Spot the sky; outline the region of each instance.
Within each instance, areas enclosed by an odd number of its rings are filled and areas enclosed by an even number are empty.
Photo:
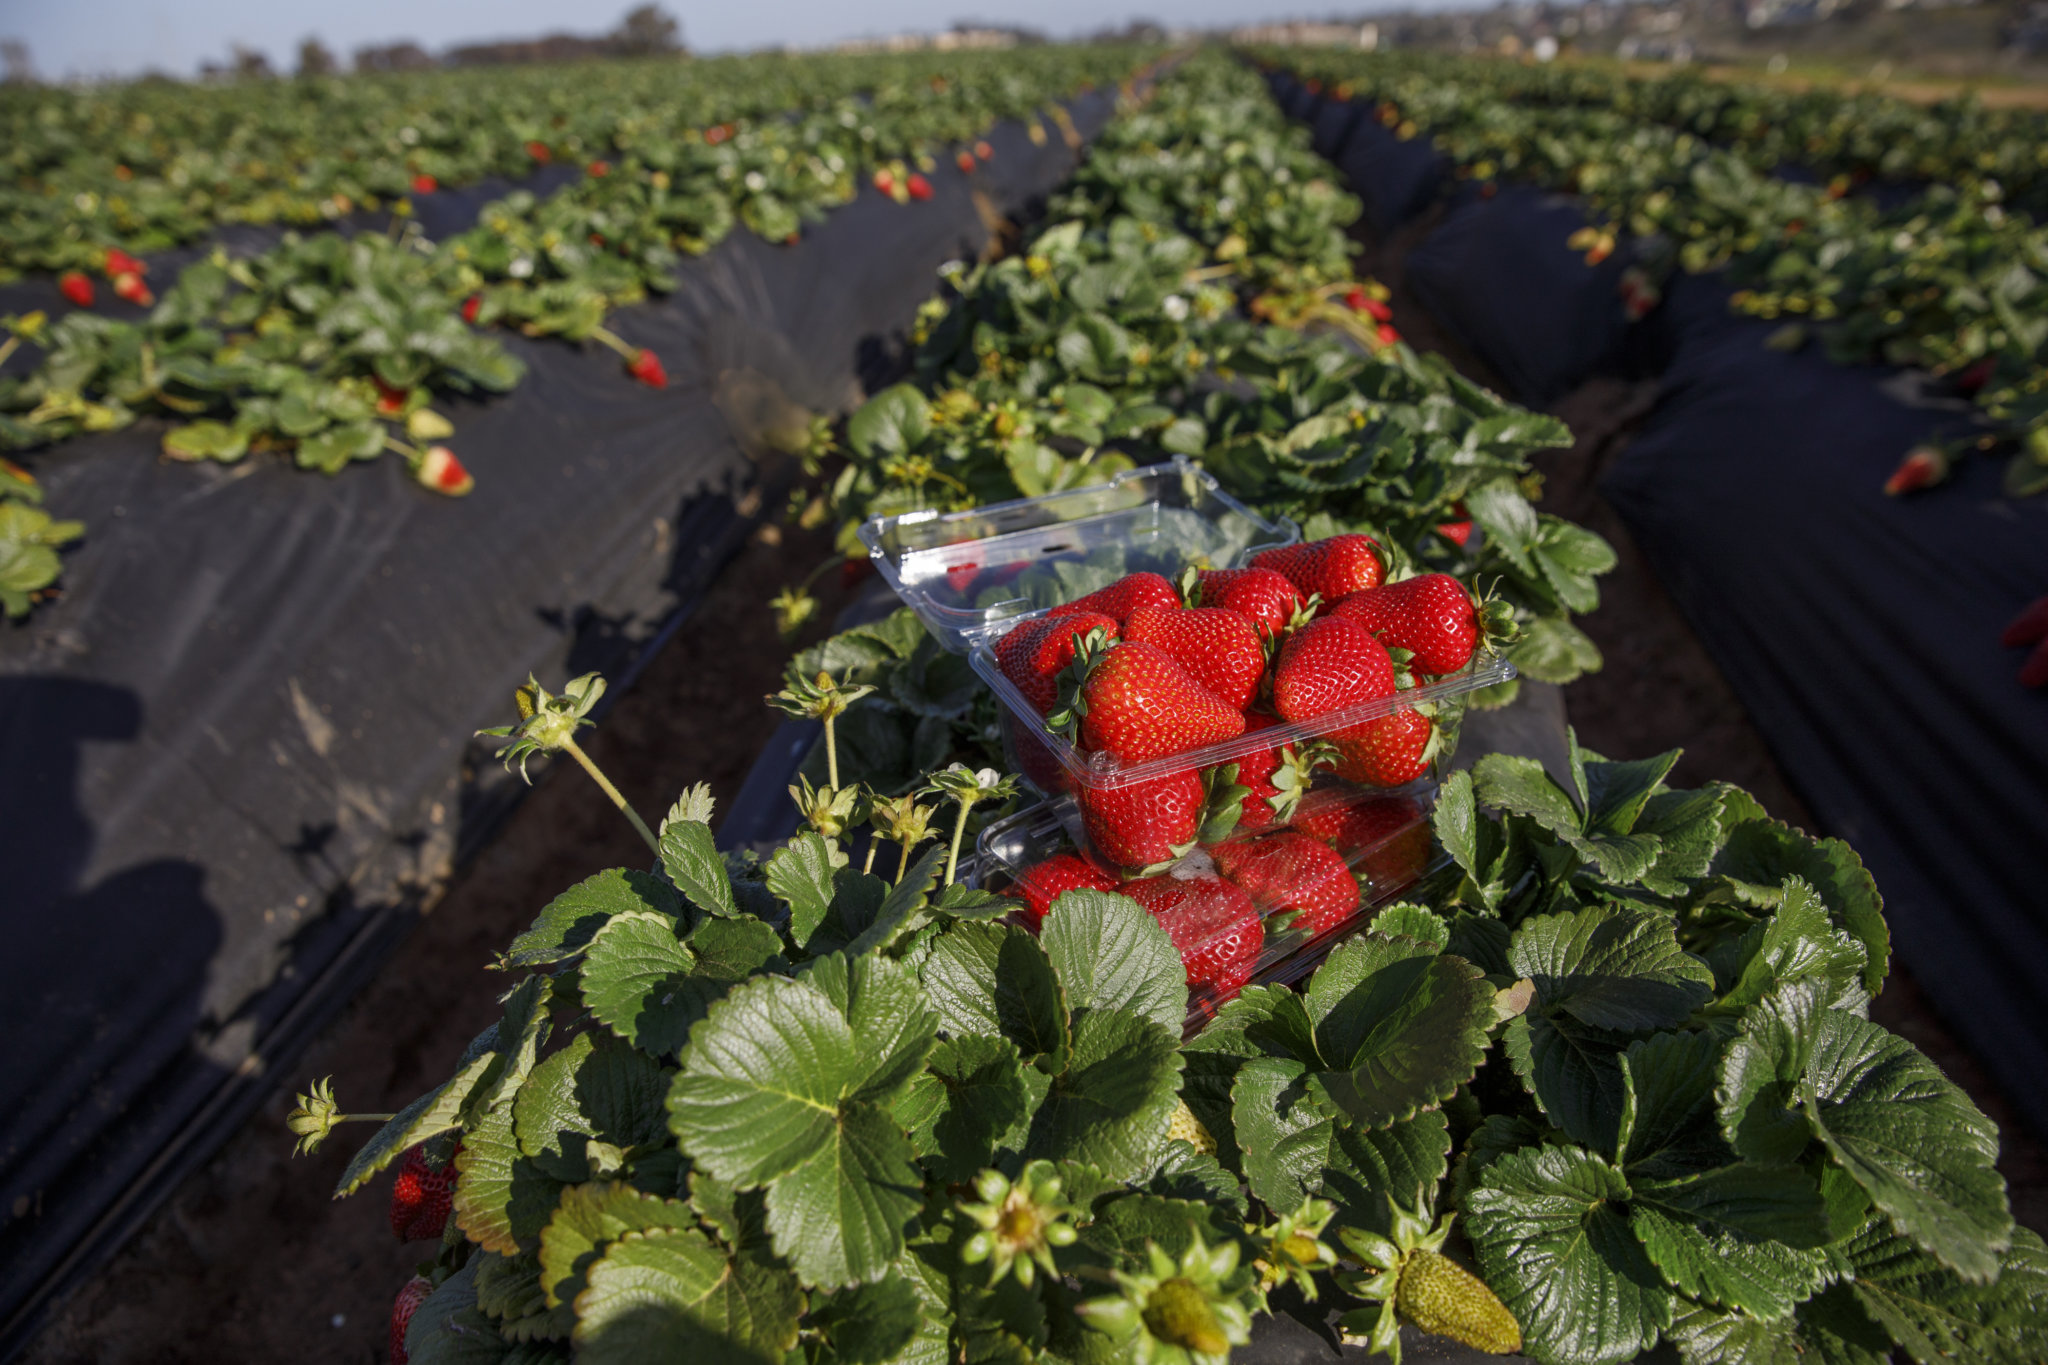
[[[355,0],[317,5],[284,0],[0,0],[0,37],[25,41],[43,79],[135,75],[151,69],[179,76],[193,75],[203,59],[223,59],[232,41],[264,51],[280,70],[292,68],[300,39],[313,34],[343,58],[358,46],[410,39],[433,51],[459,41],[524,36],[563,30],[587,34],[609,31],[636,0]],[[724,51],[775,45],[813,46],[852,37],[945,28],[960,20],[1021,23],[1062,38],[1143,17],[1168,25],[1210,26],[1367,8],[1373,0],[1303,0],[1299,8],[1269,0],[935,0],[732,0],[718,4],[666,0],[665,8],[681,22],[685,43],[698,51]]]

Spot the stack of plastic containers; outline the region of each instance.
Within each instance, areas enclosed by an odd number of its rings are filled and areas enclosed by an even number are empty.
[[[1048,800],[992,825],[981,838],[981,875],[1032,904],[1034,917],[1058,891],[1082,885],[1122,891],[1150,909],[1174,937],[1188,967],[1194,1018],[1201,1018],[1250,983],[1292,979],[1308,970],[1335,941],[1431,870],[1432,852],[1426,820],[1439,768],[1454,746],[1463,696],[1513,676],[1512,665],[1483,652],[1454,674],[1297,724],[1272,723],[1228,741],[1136,764],[1083,750],[1047,729],[1041,716],[996,665],[992,648],[1009,630],[1134,572],[1149,571],[1177,581],[1186,568],[1239,568],[1255,553],[1300,539],[1291,522],[1266,520],[1225,494],[1211,477],[1183,459],[1128,472],[1108,483],[951,514],[925,512],[869,521],[861,534],[879,571],[948,649],[965,653],[1002,702],[1003,735],[1012,766]],[[1170,856],[1143,868],[1121,865],[1088,833],[1090,811],[1143,806],[1151,792],[1201,779],[1206,791],[1224,790],[1239,766],[1269,764],[1273,753],[1353,734],[1407,710],[1427,715],[1437,735],[1426,774],[1395,789],[1356,786],[1318,771],[1306,793],[1276,811],[1254,802],[1235,827],[1212,820],[1213,839],[1176,841]]]

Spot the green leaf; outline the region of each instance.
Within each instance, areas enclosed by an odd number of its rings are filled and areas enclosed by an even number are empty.
[[[754,1262],[732,1259],[694,1228],[629,1233],[612,1243],[588,1272],[588,1287],[577,1297],[576,1358],[580,1365],[642,1365],[649,1360],[686,1360],[706,1362],[777,1362],[795,1342],[803,1298],[788,1273]]]
[[[1178,1035],[1187,1011],[1186,970],[1169,934],[1152,915],[1127,897],[1080,888],[1056,898],[1041,926],[1040,943],[1060,982],[1071,1010],[1120,1009],[1154,1021]]]
[[[1243,1172],[1253,1196],[1273,1209],[1294,1210],[1321,1182],[1328,1159],[1334,1121],[1317,1108],[1304,1081],[1306,1071],[1301,1062],[1279,1058],[1250,1059],[1238,1070],[1232,1092],[1232,1125],[1242,1152]]]
[[[924,1203],[922,1180],[911,1143],[888,1113],[863,1100],[841,1104],[825,1142],[798,1165],[770,1184],[767,1197],[768,1223],[776,1252],[786,1258],[805,1283],[830,1286],[878,1279],[904,1250],[906,1229]]]
[[[906,967],[884,958],[835,956],[812,962],[802,979],[825,994],[840,1010],[859,1050],[863,1066],[847,1097],[886,1102],[918,1073],[935,1037],[936,1021],[922,995],[915,975]]]
[[[947,854],[947,848],[935,843],[886,894],[870,922],[856,929],[856,935],[844,951],[848,956],[857,957],[882,947],[891,941],[915,912],[923,907],[930,885],[940,873]]]
[[[1711,971],[1677,944],[1672,919],[1663,915],[1596,907],[1526,920],[1516,930],[1509,950],[1512,970],[1535,981],[1538,1007],[1549,1013],[1563,1013],[1592,1028],[1627,1031],[1673,1027],[1686,1021],[1712,990]]]
[[[1459,958],[1438,955],[1428,944],[1371,934],[1339,945],[1318,970],[1305,997],[1319,1053],[1327,1067],[1307,1083],[1319,1100],[1363,1127],[1384,1127],[1442,1103],[1476,1072],[1487,1048],[1494,990],[1477,968]]]
[[[1388,1235],[1392,1232],[1389,1197],[1411,1210],[1435,1191],[1447,1170],[1451,1142],[1448,1122],[1441,1110],[1431,1110],[1386,1128],[1368,1130],[1345,1124],[1336,1125],[1318,1193],[1338,1205],[1338,1223]]]
[[[1600,668],[1604,662],[1596,644],[1564,616],[1547,616],[1524,622],[1521,636],[1507,652],[1507,656],[1523,676],[1536,681],[1561,685]]]
[[[555,1208],[563,1183],[548,1176],[537,1163],[521,1153],[515,1137],[513,1106],[505,1105],[486,1113],[466,1131],[455,1161],[458,1177],[452,1201],[452,1216],[470,1240],[487,1249],[510,1257],[534,1249]]]
[[[966,1183],[992,1162],[999,1141],[1030,1114],[1035,1099],[1024,1075],[1024,1061],[1016,1046],[1005,1038],[965,1033],[936,1044],[929,1058],[927,1075],[941,1100],[927,1121],[912,1127],[911,1138],[932,1177],[946,1183]]]
[[[336,1186],[334,1198],[352,1195],[409,1147],[443,1133],[455,1130],[469,1093],[492,1066],[497,1053],[485,1049],[465,1060],[455,1076],[413,1101],[380,1128],[353,1156]]]
[[[587,1284],[587,1271],[609,1243],[634,1230],[692,1227],[697,1215],[680,1200],[656,1198],[617,1181],[576,1185],[563,1191],[559,1202],[539,1237],[540,1281],[549,1307],[573,1302]]]
[[[1876,1219],[1846,1245],[1847,1258],[1854,1272],[1853,1293],[1865,1311],[1921,1365],[1960,1360],[2030,1365],[2048,1358],[2048,1249],[2031,1229],[2018,1229],[1995,1282],[1976,1285],[1953,1273]]]
[[[1577,748],[1576,734],[1570,736],[1571,747],[1584,759],[1583,768],[1586,780],[1587,832],[1597,834],[1625,835],[1632,831],[1649,800],[1660,791],[1663,782],[1682,754],[1678,749],[1650,758],[1631,761],[1611,761]]]
[[[1517,755],[1489,754],[1481,758],[1472,770],[1476,799],[1484,805],[1528,817],[1547,830],[1562,837],[1578,838],[1582,830],[1584,816],[1568,793],[1553,780],[1538,760]]]
[[[735,902],[729,876],[722,857],[717,850],[709,826],[698,819],[666,822],[659,839],[661,861],[670,881],[695,905],[710,914],[726,918],[737,917],[741,912]]]
[[[1719,1074],[1719,1044],[1712,1033],[1693,1033],[1665,1033],[1631,1044],[1619,1059],[1625,1097],[1613,1159],[1633,1176],[1669,1177],[1711,1168],[1732,1158],[1713,1123],[1714,1090]]]
[[[936,939],[919,970],[924,990],[944,1029],[954,1033],[996,1034],[1010,1040],[1028,1057],[1045,1055],[1053,1071],[1064,1070],[1067,1040],[1067,1011],[1059,982],[1037,939],[1026,931],[1011,925],[967,923],[954,925]]]
[[[478,1309],[475,1281],[479,1266],[469,1263],[441,1283],[415,1310],[404,1335],[409,1358],[444,1365],[497,1365],[508,1349],[495,1324]]]
[[[1830,1004],[1860,1004],[1863,973],[1868,960],[1863,946],[1846,933],[1835,928],[1819,895],[1804,881],[1794,876],[1786,881],[1782,898],[1769,920],[1751,930],[1739,947],[1742,953],[1739,976],[1718,1003],[1717,1009],[1737,1012],[1759,1002],[1780,984],[1815,978],[1825,983]]]
[[[1819,1286],[1822,1278],[1822,1258],[1770,1239],[1738,1232],[1715,1220],[1673,1208],[1655,1192],[1638,1188],[1629,1224],[1666,1283],[1690,1298],[1744,1311],[1763,1319],[1784,1318]],[[1791,1168],[1735,1167],[1740,1179],[1764,1185],[1798,1178]]]
[[[698,1014],[696,997],[684,986],[696,961],[691,951],[677,936],[675,919],[650,911],[629,911],[607,920],[588,945],[579,980],[583,1001],[594,1017],[626,1041],[660,1057],[680,1051]]]
[[[922,393],[911,384],[897,384],[870,397],[849,419],[847,433],[849,443],[858,454],[869,459],[905,454],[923,444],[930,430],[928,405]]]
[[[540,913],[529,930],[516,937],[501,960],[503,966],[514,968],[540,966],[568,960],[582,953],[599,928],[613,916],[637,909],[672,916],[681,915],[682,905],[673,888],[654,874],[627,869],[609,869],[586,879],[555,898]]]
[[[1735,825],[1711,866],[1712,874],[1740,887],[1757,888],[1773,898],[1753,903],[1775,903],[1775,893],[1789,876],[1797,876],[1819,893],[1833,923],[1863,945],[1866,959],[1862,977],[1863,988],[1873,997],[1880,991],[1888,971],[1889,936],[1875,882],[1851,847],[1837,839],[1814,840],[1781,822],[1753,818]]]
[[[1166,1139],[1166,1125],[1174,1109],[1180,1060],[1177,1035],[1153,1020],[1112,1008],[1096,1008],[1077,1016],[1067,1069],[1055,1079],[1033,1122],[1024,1155],[1093,1164],[1111,1179],[1131,1181],[1149,1170]]]
[[[492,1036],[496,1055],[464,1100],[460,1119],[466,1125],[473,1124],[486,1109],[493,1108],[516,1091],[530,1073],[551,1025],[550,1010],[555,982],[550,977],[537,974],[526,978],[503,998],[504,1010]]]
[[[1406,903],[1399,903],[1384,906],[1374,913],[1368,930],[1372,935],[1384,937],[1404,937],[1423,944],[1440,954],[1448,947],[1450,936],[1449,926],[1439,914],[1422,906]]]
[[[1629,1229],[1624,1205],[1631,1192],[1621,1172],[1591,1153],[1576,1148],[1547,1146],[1514,1152],[1486,1165],[1465,1202],[1464,1226],[1474,1246],[1483,1278],[1521,1324],[1526,1347],[1539,1359],[1570,1365],[1602,1365],[1629,1360],[1650,1347],[1671,1320],[1675,1302]]]
[[[643,1052],[589,1031],[576,1036],[567,1046],[536,1065],[513,1101],[514,1129],[520,1150],[556,1179],[582,1180],[590,1174],[585,1150],[590,1139],[600,1139],[614,1147],[629,1148],[657,1140],[665,1134],[664,1103],[668,1082],[658,1062]]]
[[[162,439],[163,451],[173,459],[190,460],[211,459],[226,463],[237,461],[247,452],[249,436],[226,423],[205,419],[173,428]],[[343,452],[341,462],[345,464],[349,456]]]
[[[779,849],[766,861],[765,880],[770,891],[791,906],[790,938],[800,947],[806,945],[833,902],[835,869],[846,864],[846,857],[814,831],[805,831]]]
[[[805,1325],[821,1334],[831,1349],[831,1360],[838,1365],[891,1365],[918,1335],[922,1316],[921,1296],[911,1278],[899,1270],[881,1281],[839,1291],[813,1309]]]
[[[1808,1313],[1815,1301],[1807,1301],[1795,1315],[1771,1321],[1694,1304],[1678,1313],[1666,1338],[1676,1346],[1683,1365],[1884,1365],[1890,1342],[1880,1339],[1870,1343],[1848,1341],[1833,1331],[1823,1312]]]

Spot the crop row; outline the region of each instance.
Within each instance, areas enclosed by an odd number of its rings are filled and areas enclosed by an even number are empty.
[[[1858,172],[1869,173],[1876,151],[1844,128],[1837,139],[1810,133],[1817,165],[1847,167],[1828,183],[1810,183],[1774,173],[1797,149],[1731,96],[1697,119],[1707,135],[1690,130],[1682,113],[1683,82],[1655,98],[1559,99],[1558,81],[1626,81],[1621,77],[1534,77],[1509,64],[1409,54],[1272,54],[1324,88],[1349,92],[1400,137],[1424,135],[1471,180],[1522,179],[1582,196],[1595,224],[1572,243],[1596,263],[1629,236],[1641,274],[1636,307],[1653,298],[1671,271],[1728,270],[1738,311],[1786,322],[1782,345],[1800,345],[1812,334],[1839,360],[1919,366],[1952,378],[2002,436],[2020,444],[2008,485],[2018,495],[2048,487],[2048,228],[2009,204],[2012,187],[1986,168],[2011,166],[2029,197],[2038,200],[2044,144],[2027,118],[1978,124],[1983,143],[1965,140],[1942,151],[1919,150],[1904,136],[1905,161],[1874,161],[1879,171],[1936,175],[1935,182],[1895,203],[1855,191]],[[1863,112],[1870,96],[1828,112],[1825,96],[1806,99],[1810,121],[1832,127]],[[1894,117],[1866,117],[1873,129],[1920,122],[1920,113],[1893,101]]]
[[[181,270],[159,301],[149,298],[141,261],[120,248],[94,248],[96,264],[151,310],[131,320],[81,306],[53,320],[41,312],[9,319],[8,351],[27,344],[36,363],[27,373],[0,379],[0,448],[28,449],[155,415],[172,420],[161,447],[171,459],[234,462],[255,451],[285,454],[302,468],[334,473],[353,461],[400,453],[430,489],[465,493],[471,476],[443,441],[453,429],[430,405],[440,396],[508,391],[525,368],[491,333],[496,326],[578,342],[595,339],[620,352],[633,378],[658,387],[667,381],[659,357],[621,341],[604,325],[612,310],[676,288],[676,267],[743,226],[771,241],[788,241],[872,180],[904,203],[932,193],[923,173],[949,142],[970,171],[989,151],[974,141],[995,117],[1030,116],[1036,136],[1048,136],[1037,116],[1080,87],[1124,79],[1144,56],[1142,48],[1056,48],[1045,54],[822,62],[800,97],[789,89],[811,59],[783,59],[792,74],[737,95],[749,64],[709,64],[715,79],[674,64],[609,77],[628,84],[603,138],[578,134],[566,151],[593,155],[578,178],[545,198],[522,189],[484,206],[473,228],[436,242],[418,230],[401,198],[388,231],[288,233],[277,246],[243,257],[219,249]],[[55,578],[58,524],[21,498],[14,521],[0,524],[0,580],[12,615]],[[75,302],[91,304],[95,285],[75,270],[62,281]],[[690,93],[652,102],[649,72]],[[714,107],[733,120],[706,128],[690,117]],[[580,89],[581,73],[554,73],[554,90]],[[702,104],[706,85],[734,96]]]

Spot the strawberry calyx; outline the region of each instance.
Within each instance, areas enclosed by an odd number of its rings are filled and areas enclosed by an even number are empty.
[[[1204,802],[1199,816],[1196,843],[1211,844],[1222,841],[1234,831],[1240,819],[1245,798],[1251,795],[1251,789],[1238,781],[1240,765],[1236,762],[1218,765],[1203,771]]]
[[[1519,639],[1522,632],[1512,605],[1500,596],[1500,580],[1496,579],[1474,601],[1474,618],[1480,632],[1479,649],[1498,654]]]
[[[1277,790],[1265,799],[1279,825],[1291,822],[1302,798],[1311,786],[1315,769],[1333,764],[1338,756],[1337,747],[1325,740],[1314,739],[1283,746],[1280,751],[1281,763],[1267,781]]]
[[[1056,677],[1056,699],[1044,722],[1047,732],[1072,740],[1077,738],[1080,721],[1089,712],[1084,687],[1089,675],[1108,655],[1113,643],[1102,628],[1096,627],[1077,642],[1073,659]]]

